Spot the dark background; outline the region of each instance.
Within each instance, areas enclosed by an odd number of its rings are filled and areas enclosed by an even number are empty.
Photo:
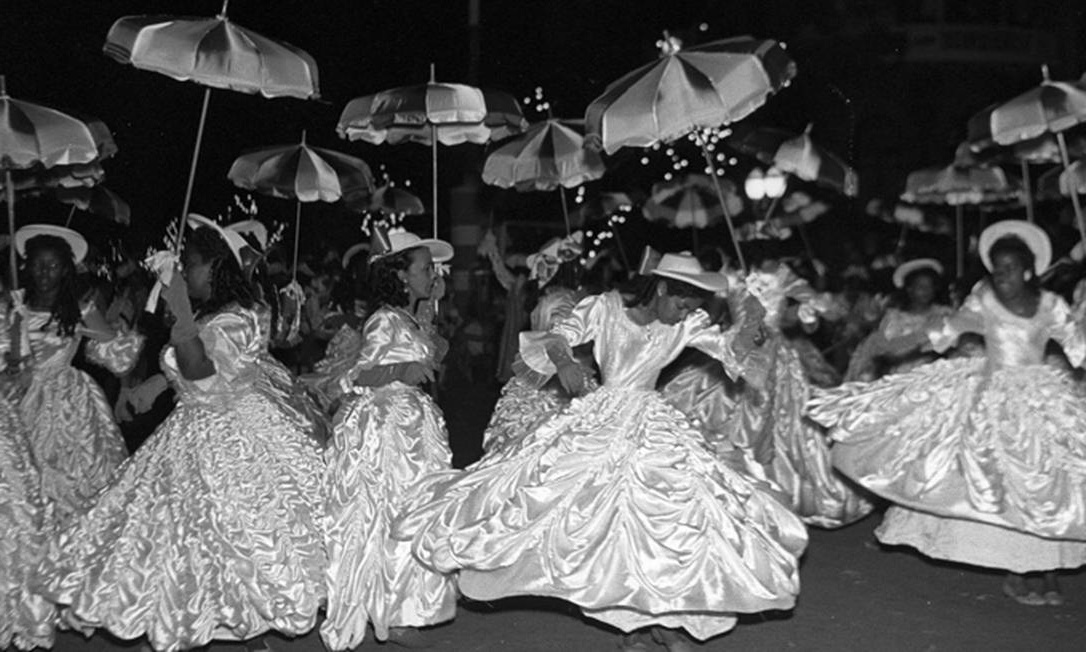
[[[237,24],[306,49],[319,63],[322,100],[306,102],[213,91],[192,208],[212,216],[226,209],[235,191],[224,176],[234,158],[244,149],[295,141],[306,128],[310,144],[339,149],[361,157],[429,201],[429,149],[418,145],[372,146],[340,140],[333,129],[345,102],[359,95],[426,80],[433,61],[440,81],[463,81],[505,90],[521,99],[541,85],[557,116],[577,118],[610,81],[653,59],[662,30],[669,29],[690,44],[743,34],[783,40],[799,66],[797,80],[747,120],[799,131],[813,121],[815,138],[859,169],[862,198],[835,204],[835,212],[815,225],[816,244],[832,257],[834,239],[870,230],[890,237],[895,232],[863,215],[863,206],[870,197],[895,197],[910,169],[949,163],[970,115],[992,102],[1007,99],[1040,82],[1040,62],[1048,62],[1054,78],[1077,78],[1086,68],[1086,3],[1069,0],[891,1],[790,1],[480,0],[477,58],[472,56],[467,0],[232,0],[228,13]],[[97,0],[92,2],[7,0],[0,7],[0,67],[12,96],[98,116],[112,128],[120,152],[106,164],[108,186],[133,205],[133,225],[124,236],[135,251],[158,242],[167,219],[181,208],[203,88],[117,63],[101,53],[106,33],[115,19],[130,14],[215,15],[221,1]],[[336,206],[307,205],[302,247],[345,246],[358,239],[357,220]],[[668,167],[662,159],[641,166],[641,152],[621,152],[610,161],[608,175],[588,190],[646,190]],[[516,197],[484,188],[482,205],[502,218],[557,219],[555,199],[533,195]],[[483,148],[469,145],[440,150],[442,197],[482,160]],[[961,26],[968,39],[958,50],[926,57],[921,46],[925,29]],[[33,201],[20,207],[20,221],[63,219],[68,210]],[[293,221],[290,202],[260,198],[261,218]],[[643,223],[629,226],[631,240],[662,237]],[[96,221],[82,214],[75,225],[92,232],[102,230]],[[748,162],[739,162],[733,178],[741,184]],[[663,234],[680,244],[689,236]]]

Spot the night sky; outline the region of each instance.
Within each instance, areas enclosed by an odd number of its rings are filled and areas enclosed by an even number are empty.
[[[319,62],[322,100],[268,99],[225,91],[213,91],[192,210],[213,215],[225,209],[235,191],[224,176],[234,158],[245,149],[296,141],[305,128],[310,143],[362,156],[376,171],[382,163],[397,181],[413,180],[417,194],[428,198],[429,149],[418,145],[372,146],[340,140],[333,129],[344,104],[355,96],[426,80],[430,61],[436,63],[439,81],[469,81],[510,92],[520,99],[541,85],[559,117],[582,117],[585,106],[615,78],[653,59],[662,30],[668,29],[694,43],[743,34],[785,40],[798,64],[798,79],[749,120],[798,131],[813,120],[818,141],[858,167],[865,198],[896,193],[905,171],[923,165],[948,164],[969,115],[993,101],[1010,98],[1040,80],[1034,67],[912,67],[885,62],[901,51],[901,42],[874,29],[848,31],[850,26],[878,23],[879,12],[903,2],[763,2],[595,0],[563,1],[483,0],[478,79],[470,80],[466,0],[308,0],[232,0],[228,13],[236,23],[306,50]],[[137,249],[158,240],[168,217],[180,210],[203,88],[117,63],[101,53],[105,35],[115,19],[132,14],[215,15],[222,1],[98,0],[89,1],[5,0],[2,9],[0,67],[12,96],[97,116],[112,128],[120,152],[106,164],[106,185],[133,205],[133,226],[126,238]],[[619,153],[604,179],[590,190],[648,188],[661,170],[639,166],[640,153]],[[309,246],[316,243],[320,233],[352,236],[356,222],[332,206],[307,207]],[[465,146],[441,150],[443,192],[460,179],[459,169],[481,159],[481,147]],[[262,216],[288,220],[294,213],[288,201],[260,200]],[[487,205],[517,205],[540,212],[543,199],[509,199],[487,190]],[[30,201],[23,208],[49,220],[67,212]],[[1086,64],[1056,62],[1054,76],[1078,77]],[[1078,24],[1077,34],[1086,34],[1083,9],[1063,9]],[[1059,52],[1084,52],[1081,43],[1063,43]],[[849,33],[839,39],[809,39],[836,30]],[[860,201],[841,209],[855,217]],[[1065,3],[1039,2],[1040,7]]]

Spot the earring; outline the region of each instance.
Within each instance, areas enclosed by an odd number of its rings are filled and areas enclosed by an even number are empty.
[[[1033,272],[1032,272],[1028,270],[1024,272],[1024,278],[1027,282],[1028,281],[1032,280],[1033,276]]]

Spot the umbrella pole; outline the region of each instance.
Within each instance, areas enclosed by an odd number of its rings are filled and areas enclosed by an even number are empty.
[[[964,275],[964,254],[963,250],[964,244],[963,206],[959,203],[955,208],[956,249],[956,278],[961,279]]]
[[[185,225],[190,205],[192,192],[206,119],[211,89],[207,87],[204,94],[196,138],[182,211],[179,220],[178,231],[174,249],[174,253],[180,255]]]
[[[432,168],[432,224],[433,238],[438,239],[438,173],[437,150],[438,143],[437,138],[437,128],[435,124],[431,124],[431,134],[432,146],[431,150]]]
[[[73,218],[77,208],[74,204],[70,209],[69,214],[64,225],[66,228],[70,227],[70,224]]]
[[[745,272],[747,268],[746,264],[733,223],[733,219],[727,207],[725,198],[717,176],[713,170],[714,165],[706,143],[700,132],[695,132],[697,140],[702,150],[703,155],[710,170],[714,185],[729,231],[741,270]]]
[[[1035,221],[1033,201],[1031,187],[1031,182],[1029,174],[1029,166],[1027,160],[1023,159],[1020,162],[1024,191],[1027,217],[1028,223],[1034,223]]]
[[[301,214],[301,201],[296,201],[296,213],[295,234],[293,254],[292,275],[292,283],[296,283],[297,279],[297,275],[299,251],[300,234]]]
[[[10,239],[9,242],[9,260],[11,279],[11,290],[18,290],[17,263],[16,249],[14,237],[15,233],[15,189],[11,169],[5,168],[5,184],[7,192],[6,201],[7,205],[8,227]]]
[[[567,199],[565,195],[563,186],[559,185],[557,189],[560,197],[567,237],[571,234],[571,227]]]
[[[1070,189],[1071,198],[1081,239],[1086,242],[1086,219],[1083,215],[1082,208],[1078,195],[1078,185],[1073,183]],[[1065,138],[1062,132],[1057,132],[1056,135],[1059,147],[1064,170],[1067,171],[1070,166],[1070,162]]]

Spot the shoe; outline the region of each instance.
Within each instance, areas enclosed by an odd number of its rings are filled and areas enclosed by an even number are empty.
[[[416,628],[412,627],[391,627],[389,631],[387,642],[401,647],[413,649],[423,649],[431,647],[435,644],[425,635]]]
[[[1049,606],[1063,606],[1065,603],[1065,598],[1059,591],[1053,590],[1043,593],[1043,601]]]
[[[1020,586],[1016,586],[1009,578],[1004,581],[1002,589],[1005,595],[1013,599],[1020,604],[1028,606],[1045,606],[1047,603],[1046,598],[1036,591],[1027,590],[1023,582]]]

